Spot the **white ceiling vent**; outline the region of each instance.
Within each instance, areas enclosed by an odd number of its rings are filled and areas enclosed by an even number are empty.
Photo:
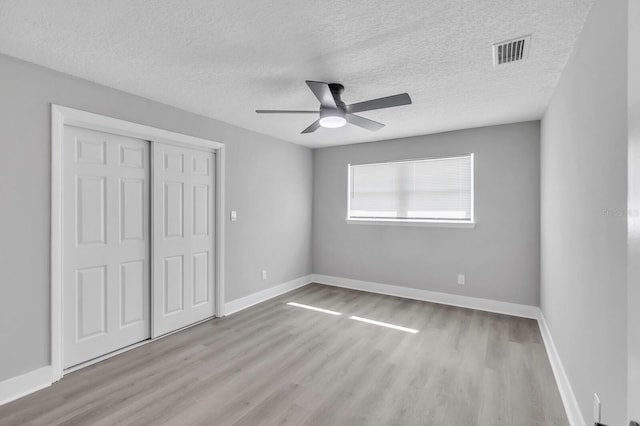
[[[493,44],[493,64],[496,66],[514,62],[521,61],[527,58],[529,54],[529,50],[531,39],[531,35],[520,37],[513,39]]]

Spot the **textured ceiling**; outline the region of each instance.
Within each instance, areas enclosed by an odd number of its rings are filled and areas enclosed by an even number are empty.
[[[541,118],[593,0],[374,0],[366,1],[310,0],[227,0],[0,0],[0,51],[11,56],[302,145],[317,147],[386,139]],[[254,109],[317,109],[318,103],[303,81],[307,79],[345,84],[344,102],[351,103],[408,91],[413,99],[413,105],[361,113],[365,117],[385,123],[387,127],[375,133],[349,125],[339,129],[319,129],[315,134],[300,134],[316,117],[309,115],[256,115]],[[496,68],[492,66],[491,43],[532,33],[529,60]]]

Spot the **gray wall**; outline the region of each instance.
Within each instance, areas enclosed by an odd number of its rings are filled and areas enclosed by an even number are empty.
[[[586,422],[593,423],[592,408],[593,392],[598,393],[602,401],[603,423],[614,425],[625,425],[627,357],[626,332],[627,158],[627,0],[600,0],[595,2],[542,121],[541,136],[541,307]]]
[[[629,176],[628,180],[629,188],[629,210],[634,213],[629,214],[628,239],[628,367],[628,392],[627,401],[629,418],[640,422],[640,316],[638,307],[640,306],[640,2],[636,0],[629,0],[628,22],[629,26],[628,51],[628,100]]]
[[[538,306],[539,302],[539,122],[523,123],[466,130],[402,139],[319,149],[314,150],[314,184],[313,245],[314,273],[524,304]],[[478,225],[473,229],[347,224],[347,164],[352,163],[461,154],[475,152],[475,207]],[[457,273],[466,274],[466,286],[457,285]]]
[[[312,154],[311,150],[154,102],[0,55],[0,133],[3,152],[0,158],[0,328],[0,381],[49,364],[50,208],[50,102],[225,143],[227,147],[226,210],[237,209],[239,220],[230,224],[227,219],[226,275],[226,297],[229,301],[295,278],[311,273],[311,230]],[[269,279],[264,283],[259,275],[262,269],[268,270]]]

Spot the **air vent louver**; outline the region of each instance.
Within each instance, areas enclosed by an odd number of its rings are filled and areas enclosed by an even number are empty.
[[[531,39],[530,35],[493,44],[493,60],[494,66],[525,60],[528,56]]]

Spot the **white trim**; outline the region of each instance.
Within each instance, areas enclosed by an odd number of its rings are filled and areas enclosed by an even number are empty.
[[[61,120],[58,124],[76,126],[88,129],[116,134],[145,140],[189,147],[207,148],[212,151],[224,147],[223,143],[213,141],[140,124],[101,115],[58,105],[52,103],[52,109]],[[56,129],[61,130],[60,126]]]
[[[154,212],[155,190],[154,180],[155,172],[155,160],[154,162],[156,145],[155,143],[150,143],[149,150],[149,190],[149,225],[148,229],[149,241],[149,281],[150,288],[149,295],[149,333],[149,340],[156,336],[154,320],[155,316],[155,306],[154,299],[153,284],[155,281],[154,271],[155,271],[153,259],[155,259],[154,236],[154,232],[156,224],[155,222],[157,219],[153,213]],[[92,362],[90,360],[86,362]]]
[[[0,405],[2,405],[32,393],[52,385],[52,375],[50,366],[46,366],[0,382]]]
[[[225,146],[223,145],[217,149],[215,156],[216,160],[216,173],[215,177],[216,181],[216,205],[215,210],[216,214],[215,223],[215,229],[216,233],[215,237],[216,275],[216,282],[220,284],[216,286],[216,317],[222,317],[226,315],[225,302],[225,227],[226,220],[225,199],[225,178],[226,174],[225,169],[226,160],[225,157]]]
[[[387,219],[347,218],[346,221],[348,224],[367,225],[407,226],[422,227],[462,228],[474,228],[477,222],[465,221],[437,220],[417,220]]]
[[[51,135],[52,140],[51,213],[51,366],[48,370],[51,376],[51,381],[55,382],[63,377],[62,342],[62,215],[62,169],[63,161],[62,154],[64,126],[69,125],[156,142],[188,147],[216,153],[216,267],[216,294],[218,298],[216,309],[216,316],[224,316],[224,224],[225,152],[223,143],[208,140],[79,110],[52,104],[51,109],[52,124]]]
[[[225,312],[229,315],[314,282],[315,283],[431,302],[534,319],[538,322],[543,341],[570,425],[575,426],[582,426],[586,425],[543,314],[538,307],[429,291],[358,280],[315,274],[310,274],[224,304]],[[11,401],[46,387],[56,380],[52,366],[46,366],[23,375],[0,382],[0,405]],[[150,339],[88,362],[83,367],[151,342]],[[162,338],[174,333],[169,333],[158,338]],[[186,327],[199,324],[210,319]]]
[[[561,360],[554,343],[549,328],[541,311],[538,318],[538,323],[550,363],[569,422],[571,426],[585,426],[586,424],[581,412],[580,408]]]
[[[438,292],[392,285],[366,281],[343,278],[324,275],[312,274],[312,282],[334,286],[412,299],[449,305],[527,318],[538,319],[539,315],[539,307],[506,302]]]
[[[225,306],[226,315],[230,315],[237,312],[257,304],[286,293],[314,282],[310,278],[314,275],[306,275],[261,291],[249,295],[226,303]]]
[[[475,228],[476,219],[475,212],[475,153],[470,153],[471,162],[470,167],[471,183],[470,181],[471,189],[471,193],[470,201],[471,203],[470,214],[471,222]]]
[[[63,161],[62,152],[64,121],[63,112],[52,105],[52,127],[51,132],[52,136],[51,199],[51,252],[50,256],[51,262],[50,268],[51,272],[51,322],[50,326],[51,332],[51,381],[54,382],[62,378],[63,373],[62,362],[62,283],[63,263],[62,254],[62,219],[62,167]]]

